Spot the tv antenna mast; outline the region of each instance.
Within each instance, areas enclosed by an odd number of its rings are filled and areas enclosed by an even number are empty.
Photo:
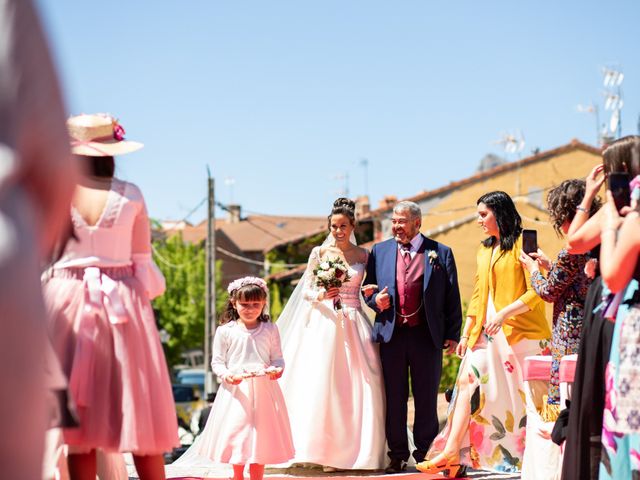
[[[519,159],[525,146],[525,140],[524,136],[520,130],[518,130],[514,133],[502,133],[500,139],[493,142],[495,144],[501,145],[502,148],[505,153],[511,155],[516,153]]]
[[[231,177],[227,177],[224,179],[224,183],[229,189],[230,199],[228,204],[233,205],[234,201],[233,200],[233,194],[234,186],[236,182],[235,178]]]
[[[344,181],[343,188],[338,189],[334,192],[338,195],[345,197],[349,197],[349,176],[348,172],[343,172],[345,173],[338,174],[333,177],[334,180],[340,181]]]
[[[363,194],[366,196],[370,195],[369,194],[368,187],[368,170],[369,160],[366,158],[361,158],[359,161],[359,165],[363,168],[364,176],[364,190]]]
[[[500,139],[492,143],[501,145],[507,156],[512,155],[517,155],[517,158],[520,159],[525,146],[525,140],[524,136],[520,130],[518,130],[514,133],[502,133]],[[520,166],[518,165],[516,176],[516,180],[515,191],[516,195],[520,195],[521,189]]]
[[[595,118],[596,126],[596,143],[601,143],[600,123],[599,116],[599,111],[598,106],[592,102],[587,105],[578,104],[576,107],[577,111],[581,113],[593,114]]]
[[[603,84],[605,88],[604,94],[604,107],[605,111],[610,111],[611,115],[608,123],[605,127],[603,133],[607,137],[618,137],[622,136],[621,113],[624,103],[622,97],[622,92],[621,85],[624,79],[624,75],[619,68],[603,67]]]

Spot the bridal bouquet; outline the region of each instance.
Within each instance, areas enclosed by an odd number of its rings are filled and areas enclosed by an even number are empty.
[[[327,290],[331,288],[340,288],[342,284],[350,280],[348,269],[344,261],[340,257],[335,258],[322,261],[318,265],[313,271],[315,278],[315,284]],[[341,301],[339,297],[333,297],[334,310],[341,310],[342,308]]]

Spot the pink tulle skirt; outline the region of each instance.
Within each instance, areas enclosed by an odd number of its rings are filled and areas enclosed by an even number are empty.
[[[131,452],[142,455],[158,454],[169,451],[178,444],[176,414],[167,367],[150,303],[140,282],[135,278],[131,267],[99,269],[98,276],[88,280],[85,269],[71,269],[57,270],[44,284],[43,288],[49,316],[52,343],[70,383],[70,390],[76,404],[81,427],[64,430],[65,443],[80,451],[98,448],[108,451]]]

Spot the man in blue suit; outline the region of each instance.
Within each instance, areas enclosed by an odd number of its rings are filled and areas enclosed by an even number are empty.
[[[459,340],[462,319],[460,298],[455,261],[451,248],[426,237],[420,233],[422,214],[418,205],[412,202],[402,201],[395,206],[391,219],[393,238],[374,245],[368,263],[365,283],[377,285],[377,291],[365,300],[376,313],[373,334],[374,341],[379,342],[386,393],[386,434],[389,450],[390,462],[386,469],[386,473],[397,473],[404,470],[410,454],[407,435],[407,408],[410,375],[415,408],[415,416],[413,433],[416,450],[412,453],[417,463],[422,461],[438,431],[437,398],[442,368],[442,350],[453,353]]]

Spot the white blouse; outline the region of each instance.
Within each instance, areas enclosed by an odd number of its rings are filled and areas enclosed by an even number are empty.
[[[281,349],[279,331],[275,324],[268,322],[260,322],[256,328],[249,330],[234,320],[217,328],[214,338],[212,356],[212,369],[215,374],[222,379],[226,376],[232,374],[239,374],[263,369],[270,366],[284,368],[284,361]]]

